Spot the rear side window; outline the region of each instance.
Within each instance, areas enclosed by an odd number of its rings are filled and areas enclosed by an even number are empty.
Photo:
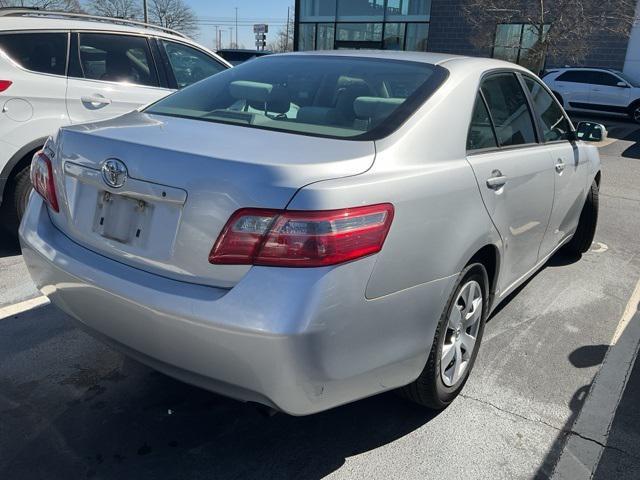
[[[0,33],[0,47],[8,56],[25,69],[36,72],[59,75],[66,75],[66,70],[68,43],[68,33]]]
[[[583,83],[587,84],[592,82],[589,75],[589,71],[581,70],[576,70],[574,71],[567,71],[563,73],[556,78],[556,81],[570,82],[577,83]]]
[[[499,146],[512,146],[535,143],[536,137],[531,115],[525,94],[515,74],[507,73],[489,76],[482,84],[481,89],[487,103],[495,128]]]
[[[475,103],[467,141],[467,151],[498,147],[497,144],[490,118],[485,104],[481,96],[478,93]]]
[[[169,60],[178,88],[183,88],[226,69],[227,68],[206,54],[188,46],[170,41],[162,40],[161,42]]]
[[[534,109],[539,119],[544,139],[546,142],[563,140],[567,140],[571,129],[571,124],[564,114],[557,102],[538,82],[529,77],[524,77],[525,83],[533,101]]]
[[[154,86],[159,86],[157,73],[146,37],[109,34],[80,33],[79,55],[81,67],[84,78],[95,80],[130,83],[139,85]]]

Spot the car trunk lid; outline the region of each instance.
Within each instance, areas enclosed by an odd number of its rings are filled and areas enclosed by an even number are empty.
[[[239,265],[213,265],[208,262],[208,255],[221,230],[234,211],[244,207],[285,208],[298,189],[312,182],[360,174],[370,168],[375,156],[374,143],[314,137],[187,119],[151,115],[135,112],[113,120],[64,128],[59,135],[55,165],[61,196],[61,213],[53,216],[57,226],[74,240],[88,248],[123,263],[174,279],[228,288],[236,284],[250,267]],[[119,186],[122,174],[126,177],[123,185]]]

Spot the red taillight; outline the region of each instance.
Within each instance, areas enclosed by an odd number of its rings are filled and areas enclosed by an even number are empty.
[[[55,212],[59,212],[59,207],[56,192],[52,164],[50,159],[43,151],[39,151],[34,156],[32,160],[30,174],[32,186],[47,202]]]
[[[0,92],[4,92],[5,91],[11,86],[13,82],[8,80],[0,80]]]
[[[209,255],[209,261],[214,264],[245,264],[290,267],[312,267],[338,264],[379,252],[383,245],[393,219],[394,209],[390,203],[370,206],[327,211],[290,211],[258,209],[242,209],[235,212],[225,226]]]

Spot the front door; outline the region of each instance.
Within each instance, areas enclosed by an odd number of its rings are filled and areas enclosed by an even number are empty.
[[[500,292],[505,291],[534,267],[538,261],[538,252],[546,231],[553,203],[554,187],[554,172],[547,146],[537,144],[536,132],[527,99],[518,79],[514,73],[500,73],[486,77],[481,86],[481,91],[477,100],[469,136],[470,140],[468,160],[474,170],[485,206],[503,240],[503,257],[501,261],[501,275],[497,283]],[[490,131],[485,127],[488,122],[491,127]],[[481,145],[477,150],[474,145]]]
[[[160,88],[158,76],[147,38],[143,36],[80,32],[71,44],[77,47],[75,62],[78,66],[69,74],[67,94],[67,110],[72,122],[76,123],[106,119],[126,113],[146,104],[156,101],[170,93],[170,89]]]
[[[596,70],[590,72],[591,80],[592,84],[590,98],[589,102],[594,110],[617,113],[626,113],[628,105],[630,104],[630,89],[626,82],[614,74]],[[625,86],[618,86],[621,82]]]

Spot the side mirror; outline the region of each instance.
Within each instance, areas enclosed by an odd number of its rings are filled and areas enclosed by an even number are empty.
[[[628,84],[627,83],[623,81],[618,81],[616,85],[619,87],[625,88],[629,88]]]
[[[604,125],[592,122],[582,121],[577,124],[575,133],[576,139],[589,142],[599,142],[607,139],[608,133]]]

